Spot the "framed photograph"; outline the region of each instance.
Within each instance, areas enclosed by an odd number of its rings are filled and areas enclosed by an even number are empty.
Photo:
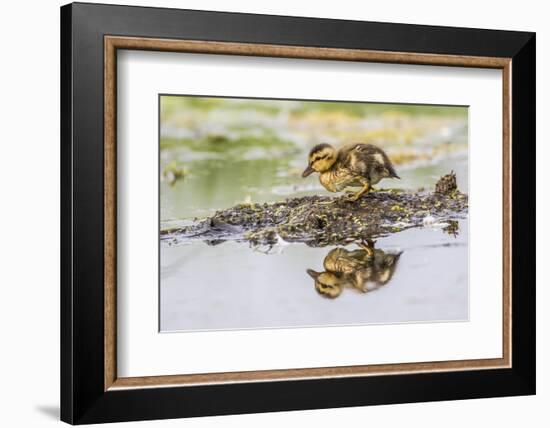
[[[61,250],[61,420],[75,424],[535,394],[535,37],[534,33],[75,3],[61,8]]]

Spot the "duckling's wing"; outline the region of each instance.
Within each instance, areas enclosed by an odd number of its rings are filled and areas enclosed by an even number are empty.
[[[325,258],[323,264],[325,270],[335,273],[343,273],[345,274],[352,273],[356,270],[362,267],[361,262],[354,256],[356,256],[353,251],[349,251],[343,248],[338,247],[330,251]]]
[[[368,153],[366,149],[364,144],[351,144],[343,147],[339,150],[337,159],[337,163],[340,167],[345,168],[354,173],[363,174],[367,172],[366,167],[364,160]]]
[[[368,255],[367,251],[362,249],[358,249],[350,252],[349,255],[350,262],[354,264],[354,266],[358,268],[372,263],[372,258]]]
[[[393,276],[397,266],[401,253],[394,254],[386,253],[381,252],[384,254],[377,254],[375,257],[375,282],[381,285],[383,285],[389,282]]]
[[[386,177],[395,178],[401,179],[397,174],[391,161],[385,152],[381,149],[375,146],[370,146],[373,153],[372,156],[376,157],[383,160],[383,162],[377,166],[381,172],[385,173]]]
[[[364,267],[365,264],[351,256],[347,257],[341,257],[334,261],[334,272],[337,272],[345,274],[351,274]]]
[[[345,147],[345,164],[348,169],[355,173],[364,175],[368,177],[371,172],[375,172],[379,176],[385,177],[400,178],[397,174],[389,158],[383,150],[371,144],[363,144],[359,143]]]
[[[387,177],[400,179],[400,178],[396,172],[392,163],[388,157],[385,152],[381,151],[382,155],[384,159],[384,166],[383,168],[387,174]]]

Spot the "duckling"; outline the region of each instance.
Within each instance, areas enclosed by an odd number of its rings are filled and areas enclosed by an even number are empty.
[[[328,253],[323,262],[325,272],[317,272],[312,269],[307,270],[308,275],[314,279],[316,291],[323,296],[334,299],[340,295],[344,288],[351,288],[363,293],[372,291],[388,283],[394,274],[401,253],[387,253],[382,250],[374,249],[374,241],[359,243],[361,249],[350,251],[344,248],[335,248]]]
[[[350,251],[342,247],[338,247],[330,251],[325,258],[323,262],[323,266],[326,271],[348,274],[352,274],[358,270],[368,267],[372,262],[375,255],[374,245],[376,241],[368,240],[367,241],[356,243],[361,249]]]
[[[348,196],[349,201],[356,201],[362,196],[370,191],[372,185],[376,184],[384,178],[399,178],[389,158],[383,150],[373,145],[360,143],[347,145],[337,150],[329,144],[324,143],[317,145],[311,149],[308,158],[308,165],[301,175],[305,178],[314,172],[320,173],[319,181],[329,192],[339,192],[348,187],[362,187],[359,191]]]

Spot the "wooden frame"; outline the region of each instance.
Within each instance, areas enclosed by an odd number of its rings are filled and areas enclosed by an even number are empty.
[[[534,261],[519,261],[517,249],[533,254],[534,216],[534,195],[520,195],[514,188],[534,183],[534,170],[521,168],[534,152],[534,115],[523,114],[521,109],[534,110],[534,38],[532,34],[388,24],[356,23],[323,20],[185,11],[173,11],[169,17],[164,9],[75,4],[62,8],[62,169],[62,192],[72,202],[62,206],[62,273],[62,419],[72,423],[107,421],[306,408],[498,395],[534,393]],[[501,69],[503,74],[503,217],[503,358],[495,359],[359,366],[131,378],[116,378],[116,54],[117,49],[125,49],[398,63],[490,68]],[[293,394],[299,401],[293,402],[285,398],[290,386],[286,381],[292,380],[293,388],[342,388],[345,381],[357,392],[380,382],[394,385],[397,378],[410,383],[421,395],[378,398],[371,393],[359,398],[336,399],[314,403],[298,393]],[[298,29],[305,21],[311,28],[302,39],[319,37],[332,27],[349,29],[356,26],[358,33],[393,33],[390,52],[383,46],[349,47],[356,39],[339,39],[334,30],[322,46],[298,38],[284,44],[274,36],[279,24]],[[241,19],[247,28],[270,21],[259,40],[246,40],[246,31],[239,37],[224,37],[213,30],[199,38],[183,29],[179,35],[162,33],[163,23],[197,21],[203,22]],[[276,402],[247,407],[235,402],[209,409],[200,394],[225,394],[240,391],[243,397],[265,387],[280,390],[269,394]],[[97,120],[72,121],[76,115],[82,119],[81,104],[89,97],[81,85],[91,80],[77,72],[86,63],[93,68],[93,80],[96,85],[103,79],[103,97],[92,100],[93,115]],[[76,243],[83,238],[94,246],[93,263],[84,263],[94,270],[90,282],[77,275],[82,272],[75,255],[86,256],[86,251],[78,253]],[[91,228],[102,233],[99,239],[84,236],[82,219],[75,200],[101,214],[103,222],[95,221]],[[171,411],[162,413],[150,407],[130,409],[119,403],[143,402],[145,396],[158,396],[154,400],[172,400]],[[411,35],[420,34],[449,38],[445,47],[427,46],[416,50],[409,40]],[[131,17],[120,29],[104,28],[101,17],[107,14],[126,14]],[[85,342],[93,336],[93,350],[102,354],[102,359],[85,360],[77,333]],[[458,380],[466,387],[474,382],[486,382],[485,386],[476,392],[460,388],[452,393],[444,390],[444,385]],[[79,43],[93,43],[96,49],[77,64],[73,55]],[[145,15],[157,18],[154,31],[139,28],[135,22]],[[528,133],[522,144],[529,145],[528,155],[518,150],[511,140],[519,132]],[[76,151],[94,150],[93,164],[83,171],[75,168],[86,168]],[[99,292],[103,297],[92,305],[78,299],[78,295]],[[86,34],[79,24],[85,16],[91,19],[94,34]],[[475,39],[480,31],[493,49],[477,48]],[[94,126],[95,139],[79,139],[79,132]],[[98,305],[102,308],[103,318],[84,319]],[[178,408],[178,397],[184,395],[190,405]],[[512,162],[523,174],[512,179]],[[522,282],[523,295],[517,293],[519,278],[531,278]],[[438,385],[427,392],[424,385],[435,380]],[[92,185],[79,181],[80,175],[92,179]],[[517,223],[519,218],[529,219],[530,224]],[[450,36],[459,33],[455,44]],[[520,200],[520,209],[511,210]],[[94,370],[83,370],[86,364]]]
[[[281,379],[281,380],[405,373],[511,367],[511,347],[510,288],[511,267],[510,263],[511,239],[509,225],[511,212],[510,197],[511,188],[510,163],[510,72],[511,58],[417,54],[345,49],[335,49],[254,44],[109,36],[105,36],[104,42],[105,50],[105,171],[105,260],[105,390],[112,388],[130,388],[173,385],[208,384]],[[116,53],[118,49],[134,50],[169,51],[173,52],[317,59],[472,67],[501,69],[503,74],[503,181],[505,185],[503,189],[503,261],[503,357],[499,359],[486,359],[437,362],[296,369],[205,374],[130,378],[116,378],[116,369],[116,189]]]

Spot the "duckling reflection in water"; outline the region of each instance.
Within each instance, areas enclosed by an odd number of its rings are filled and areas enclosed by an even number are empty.
[[[377,183],[384,178],[400,178],[397,174],[391,161],[383,150],[371,144],[353,144],[347,145],[338,150],[328,144],[319,144],[311,149],[308,158],[308,165],[301,175],[305,178],[314,172],[320,173],[319,179],[321,184],[330,192],[339,192],[348,187],[362,187],[359,191],[348,196],[349,201],[356,201],[371,190],[371,186]]]
[[[324,259],[324,272],[317,272],[308,268],[307,273],[315,280],[315,288],[319,294],[329,298],[336,298],[341,294],[344,288],[351,288],[363,293],[372,291],[388,283],[391,279],[397,266],[401,253],[387,253],[382,250],[374,249],[375,241],[368,240],[357,244],[361,248],[352,251],[339,247],[331,250]]]

